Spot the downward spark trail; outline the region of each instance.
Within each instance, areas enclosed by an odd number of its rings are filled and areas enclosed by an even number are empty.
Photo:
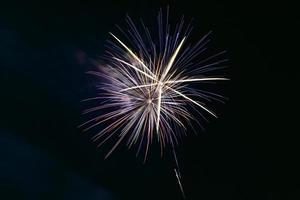
[[[172,150],[176,166],[176,168],[174,168],[175,175],[177,180],[178,185],[179,185],[182,196],[185,199],[186,198],[184,190],[182,184],[181,179],[181,175],[179,166],[176,153],[174,147]]]
[[[182,196],[184,199],[186,198],[183,188],[181,181],[181,179],[179,175],[179,173],[176,169],[175,167],[174,169],[175,175],[177,179],[178,185],[179,185]]]

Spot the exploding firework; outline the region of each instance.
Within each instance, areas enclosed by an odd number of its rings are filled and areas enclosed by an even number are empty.
[[[152,141],[156,139],[159,143],[162,151],[166,145],[176,146],[178,140],[185,131],[191,120],[198,121],[189,109],[196,110],[202,117],[206,114],[216,117],[216,114],[204,103],[213,100],[223,101],[223,97],[205,90],[205,83],[228,80],[221,76],[207,76],[206,73],[222,68],[227,59],[218,59],[225,51],[204,58],[200,56],[206,51],[210,33],[207,34],[195,44],[190,46],[187,42],[192,29],[191,24],[184,24],[183,17],[172,31],[168,21],[168,11],[165,18],[161,10],[158,15],[158,24],[156,32],[152,32],[141,22],[140,30],[128,16],[126,20],[129,29],[124,30],[118,27],[124,39],[111,32],[105,55],[101,57],[105,64],[99,65],[99,71],[91,71],[87,73],[102,77],[99,86],[99,96],[87,99],[99,101],[97,106],[87,109],[83,113],[100,113],[99,116],[94,117],[81,125],[85,131],[95,128],[101,124],[106,126],[93,137],[93,141],[100,141],[99,146],[106,142],[114,136],[118,136],[116,141],[106,156],[107,158],[121,142],[126,142],[130,149],[133,145],[137,145],[137,154],[143,149],[145,160]],[[197,84],[197,88],[193,87]]]

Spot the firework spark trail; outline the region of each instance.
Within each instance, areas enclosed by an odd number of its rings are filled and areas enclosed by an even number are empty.
[[[154,40],[154,34],[142,23],[144,34],[139,33],[138,29],[128,16],[127,21],[129,28],[125,31],[118,27],[128,41],[128,45],[113,33],[109,33],[113,40],[109,41],[104,59],[106,64],[100,66],[100,72],[88,72],[104,79],[99,86],[100,96],[89,98],[88,101],[100,101],[100,105],[84,110],[86,114],[101,111],[102,114],[91,119],[81,125],[86,131],[95,128],[102,123],[105,127],[93,137],[94,142],[101,139],[100,146],[117,135],[117,140],[107,154],[106,159],[125,139],[129,149],[134,145],[138,145],[137,156],[143,148],[145,161],[151,144],[154,138],[159,142],[162,154],[165,145],[171,145],[176,165],[175,174],[183,196],[185,196],[181,182],[181,177],[177,157],[174,149],[179,139],[186,129],[186,124],[190,125],[192,120],[198,122],[188,108],[194,109],[205,119],[201,111],[217,118],[216,114],[204,104],[212,100],[223,102],[223,97],[203,89],[196,89],[191,86],[196,83],[201,84],[212,82],[230,80],[221,76],[206,75],[208,73],[223,68],[227,59],[217,59],[225,52],[223,51],[204,58],[200,58],[206,51],[210,33],[206,34],[194,46],[186,43],[192,29],[189,23],[185,31],[183,17],[172,33],[167,18],[164,24],[161,10],[158,17],[158,41]]]
[[[174,168],[175,175],[177,180],[178,185],[179,185],[182,196],[185,200],[186,197],[185,194],[181,181],[181,175],[178,161],[176,153],[174,147],[172,150],[176,166],[176,168]]]
[[[178,184],[180,188],[181,193],[184,199],[186,198],[185,193],[183,189],[182,182],[181,184],[181,179],[179,171],[175,168],[174,169],[175,175],[177,179]]]
[[[131,56],[138,61],[153,77],[154,75],[148,68],[138,57],[138,56],[135,55],[130,48],[127,47],[121,40],[117,38],[114,34],[110,33],[110,35],[112,35],[125,49],[131,54],[129,55],[133,55]]]

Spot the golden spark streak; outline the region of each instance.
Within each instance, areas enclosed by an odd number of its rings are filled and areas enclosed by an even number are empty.
[[[157,111],[157,119],[156,128],[158,134],[159,127],[160,117],[161,105],[161,101],[162,87],[161,82],[158,88],[158,96]]]
[[[168,73],[173,64],[178,53],[182,45],[185,40],[186,37],[184,37],[176,49],[174,53],[170,59],[166,67],[166,69],[162,75],[161,78],[161,80],[164,80],[165,77]]]
[[[220,80],[230,80],[226,78],[199,78],[197,79],[189,79],[173,80],[167,81],[164,83],[179,83],[190,82],[201,81],[205,81]]]
[[[151,71],[138,57],[138,56],[135,55],[130,48],[129,48],[118,38],[113,34],[110,32],[109,34],[115,38],[126,50],[130,53],[132,57],[138,61],[150,74],[155,77],[155,76]]]
[[[148,84],[135,86],[126,88],[127,89],[123,89],[119,92],[122,92],[134,89],[140,88],[153,86],[158,84],[159,83],[154,83],[152,84]]]
[[[197,102],[190,98],[178,91],[170,87],[166,86],[167,88],[173,91],[184,98],[188,100],[197,105],[212,115],[217,118],[217,117],[213,112],[209,110],[205,107]]]
[[[150,75],[139,69],[133,65],[115,57],[112,58],[114,59],[130,67],[131,67],[137,71],[141,73],[151,79],[156,81],[156,79]]]

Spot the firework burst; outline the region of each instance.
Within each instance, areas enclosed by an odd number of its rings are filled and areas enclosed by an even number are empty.
[[[128,16],[126,20],[129,28],[125,30],[118,28],[126,40],[121,39],[116,34],[110,33],[110,40],[108,40],[106,52],[102,59],[106,64],[99,66],[100,71],[91,71],[87,73],[101,77],[102,81],[99,86],[99,96],[86,100],[97,100],[101,103],[95,107],[85,110],[84,113],[98,112],[102,113],[81,125],[85,131],[96,127],[102,123],[106,126],[93,137],[93,141],[101,141],[99,146],[116,135],[118,136],[114,145],[105,157],[108,157],[121,142],[126,142],[130,149],[134,144],[138,146],[137,154],[143,149],[145,160],[150,145],[154,139],[157,139],[163,152],[164,147],[169,144],[173,147],[177,144],[181,135],[185,133],[186,126],[193,120],[198,121],[189,110],[195,109],[201,116],[206,113],[216,118],[216,114],[204,103],[213,100],[222,100],[222,96],[201,89],[201,90],[191,87],[196,84],[205,87],[204,83],[229,80],[221,76],[206,76],[207,73],[221,68],[226,59],[218,59],[224,52],[220,52],[204,59],[199,59],[206,49],[210,33],[207,34],[193,46],[187,43],[192,28],[189,24],[185,24],[182,18],[172,32],[168,22],[168,11],[165,18],[160,10],[158,17],[158,27],[157,32],[153,33],[141,22],[141,32]]]

